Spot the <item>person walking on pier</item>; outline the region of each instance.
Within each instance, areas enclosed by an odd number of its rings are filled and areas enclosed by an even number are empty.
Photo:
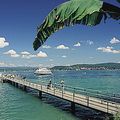
[[[50,80],[47,87],[48,89],[52,88],[52,83],[51,78]]]
[[[64,80],[61,80],[61,86],[63,93],[64,91]]]

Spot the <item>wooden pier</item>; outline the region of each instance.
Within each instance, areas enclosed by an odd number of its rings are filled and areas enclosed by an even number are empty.
[[[75,104],[81,105],[86,107],[90,108],[103,112],[111,114],[115,114],[119,112],[120,108],[120,104],[119,102],[115,102],[114,100],[114,102],[110,100],[106,100],[102,98],[99,98],[91,96],[87,94],[86,95],[81,93],[79,93],[74,89],[70,91],[69,91],[65,89],[63,91],[63,89],[59,87],[55,87],[57,86],[55,85],[49,88],[47,87],[49,86],[35,83],[25,80],[18,78],[14,77],[16,78],[7,77],[9,76],[4,76],[3,78],[2,76],[2,81],[5,82],[12,84],[12,85],[17,87],[21,85],[26,92],[27,88],[31,88],[37,90],[38,90],[38,94],[41,100],[42,98],[42,93],[44,93],[60,98],[68,101],[71,102],[71,108],[74,113],[75,109]]]

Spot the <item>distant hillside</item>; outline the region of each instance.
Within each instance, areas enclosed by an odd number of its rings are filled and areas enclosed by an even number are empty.
[[[120,63],[103,63],[99,64],[79,64],[68,66],[56,66],[50,69],[55,70],[101,70],[110,69],[111,70],[116,69],[120,69]]]

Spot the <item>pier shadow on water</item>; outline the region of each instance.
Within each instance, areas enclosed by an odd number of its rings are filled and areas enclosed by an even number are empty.
[[[55,108],[60,109],[66,112],[68,112],[74,116],[77,118],[75,119],[86,120],[113,120],[113,116],[109,114],[104,113],[99,111],[84,107],[85,106],[75,105],[75,112],[73,113],[71,109],[71,105],[70,102],[69,102],[65,100],[63,100],[59,98],[43,93],[42,95],[42,99],[40,99],[41,101],[52,106],[57,107]],[[34,89],[27,88],[27,93],[39,98],[38,95],[38,91],[36,90],[32,90]]]

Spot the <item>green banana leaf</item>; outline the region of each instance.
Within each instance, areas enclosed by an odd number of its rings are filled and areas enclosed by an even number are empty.
[[[120,0],[118,0],[116,1],[120,3]]]
[[[66,26],[69,26],[77,24],[81,24],[90,26],[94,26],[100,23],[103,18],[106,20],[106,19],[111,17],[112,18],[116,20],[120,20],[120,8],[116,6],[114,6],[108,3],[106,3],[100,0],[71,0],[69,1],[64,3],[57,7],[51,11],[43,22],[38,28],[37,31],[37,35],[34,42],[33,41],[33,46],[34,50],[37,50],[40,46],[44,44],[44,43],[50,35],[61,29],[62,29]]]

